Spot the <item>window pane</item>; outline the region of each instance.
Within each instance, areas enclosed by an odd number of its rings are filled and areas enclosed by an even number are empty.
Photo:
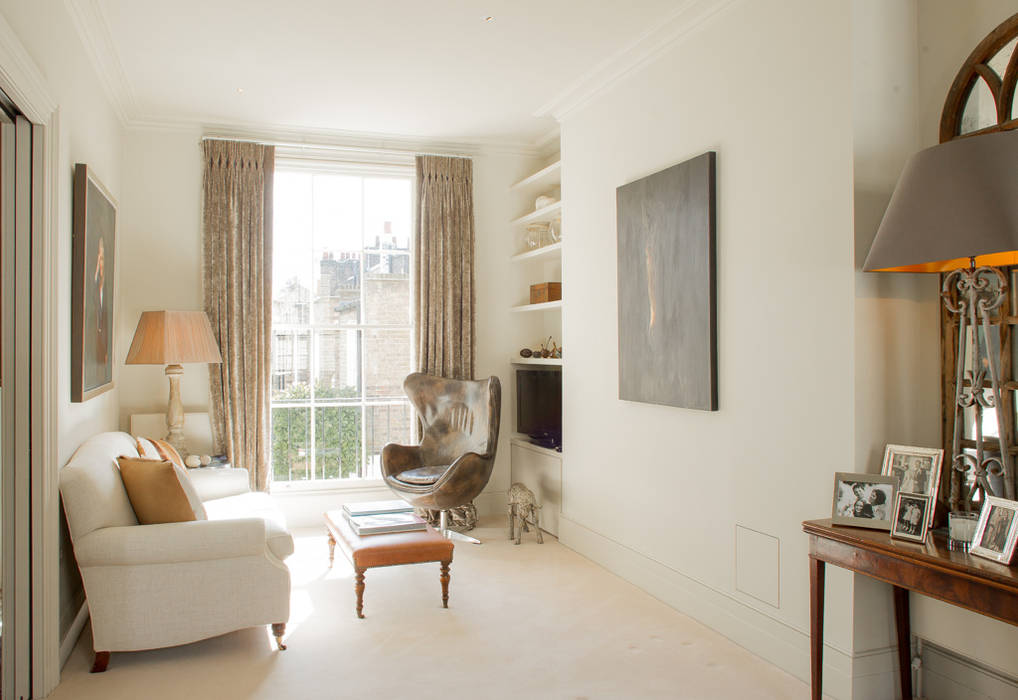
[[[314,239],[314,323],[321,325],[350,325],[360,323],[361,236],[362,226],[362,178],[353,176],[316,174],[313,181]]]
[[[305,480],[310,478],[309,466],[310,454],[310,408],[303,407],[299,408],[273,408],[271,412],[271,424],[272,440],[271,444],[273,479],[282,481],[295,480]]]
[[[272,362],[272,402],[306,402],[310,400],[310,336],[307,330],[283,329],[276,328],[273,333]]]
[[[359,399],[361,383],[360,330],[328,330],[316,332],[317,359],[316,366],[316,383],[315,388],[316,400],[339,399]]]
[[[312,175],[305,173],[277,171],[274,178],[273,223],[274,246],[272,259],[273,269],[273,324],[308,324],[311,282],[312,222]]]
[[[383,249],[388,250],[409,251],[411,224],[411,180],[404,178],[374,178],[364,178],[364,234],[363,245],[365,249],[374,250]]]
[[[361,407],[320,407],[315,409],[316,447],[316,478],[329,479],[358,477],[360,473],[361,447]]]
[[[410,293],[409,254],[395,254],[384,251],[377,253],[366,253],[365,282],[365,324],[406,325],[410,324]]]
[[[363,332],[364,341],[365,389],[365,396],[369,398],[381,398],[401,400],[405,398],[401,383],[411,371],[411,342],[409,329],[381,330],[370,329]]]
[[[411,432],[411,411],[408,401],[400,404],[370,405],[366,408],[365,415],[366,420],[367,460],[365,478],[381,478],[380,455],[383,447],[388,443],[409,444]]]

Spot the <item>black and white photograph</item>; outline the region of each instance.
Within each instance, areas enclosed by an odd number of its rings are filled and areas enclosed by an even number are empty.
[[[929,497],[921,494],[900,492],[897,495],[892,519],[891,536],[897,538],[922,543],[926,540],[930,510],[929,506],[930,502]]]
[[[990,496],[984,504],[982,509],[970,552],[975,555],[994,560],[1008,565],[1012,558],[1018,536],[1018,502]]]
[[[928,448],[890,444],[886,446],[881,474],[895,477],[896,489],[899,492],[929,496],[929,508],[934,507],[938,493],[943,455],[943,449]]]
[[[839,525],[849,525],[890,531],[892,511],[895,503],[896,483],[893,476],[838,472],[835,479],[832,513],[832,523]]]

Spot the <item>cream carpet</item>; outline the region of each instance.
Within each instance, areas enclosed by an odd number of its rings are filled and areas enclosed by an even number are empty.
[[[367,570],[364,620],[355,618],[352,570],[338,550],[335,567],[329,571],[326,538],[320,531],[297,531],[296,553],[287,561],[293,573],[293,597],[286,651],[276,652],[266,629],[250,629],[174,649],[113,654],[108,672],[91,675],[91,632],[87,626],[66,666],[52,700],[167,699],[255,699],[412,698],[416,700],[460,698],[559,698],[566,699],[623,698],[740,699],[808,697],[808,686],[547,537],[541,546],[528,534],[520,546],[511,545],[500,522],[491,519],[473,533],[485,542],[480,546],[457,542],[451,572],[450,609],[442,609],[438,563]]]

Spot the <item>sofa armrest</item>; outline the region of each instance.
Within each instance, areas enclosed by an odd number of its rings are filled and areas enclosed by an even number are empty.
[[[99,566],[125,566],[203,561],[261,555],[267,552],[265,522],[261,517],[229,520],[203,520],[152,525],[137,525],[100,528],[74,542],[74,553],[80,567]]]
[[[244,468],[194,468],[186,471],[202,502],[246,493],[250,491],[249,471]]]

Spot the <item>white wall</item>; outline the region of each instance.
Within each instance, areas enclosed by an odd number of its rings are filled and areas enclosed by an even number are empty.
[[[46,86],[59,107],[59,169],[55,192],[59,209],[54,227],[58,259],[55,274],[60,302],[57,324],[58,372],[57,381],[57,464],[62,466],[81,442],[95,433],[116,429],[121,375],[114,367],[115,389],[83,403],[71,403],[70,396],[70,314],[72,180],[74,163],[87,163],[116,199],[121,200],[121,155],[123,131],[81,44],[65,5],[61,0],[40,0],[33,2],[0,0],[0,10],[45,78]],[[79,576],[64,532],[60,557],[60,635],[66,634],[84,599]],[[122,319],[122,308],[116,308],[118,329]],[[117,245],[123,248],[123,235]]]
[[[121,305],[124,322],[119,329],[118,340],[121,384],[119,424],[123,430],[129,429],[130,415],[136,413],[165,413],[168,399],[168,383],[163,366],[123,364],[141,312],[151,310],[203,310],[201,201],[202,175],[200,129],[195,128],[167,131],[136,129],[127,131],[123,160],[124,194],[121,215],[122,232]],[[207,411],[209,398],[208,367],[203,365],[187,365],[181,386],[182,400],[186,413]]]
[[[662,53],[656,61],[627,76],[562,123],[563,191],[571,250],[582,245],[582,255],[566,255],[562,282],[569,291],[564,317],[564,440],[562,540],[799,676],[807,676],[808,603],[807,544],[800,521],[828,513],[834,471],[854,469],[852,156],[850,4],[804,1],[736,2]],[[618,401],[615,188],[708,150],[717,150],[718,234],[718,343],[720,411],[709,413]],[[828,654],[830,693],[847,687],[851,649],[851,583],[833,571],[829,585]],[[780,551],[749,574],[775,582],[778,599],[769,604],[736,589],[736,525],[778,540]]]

